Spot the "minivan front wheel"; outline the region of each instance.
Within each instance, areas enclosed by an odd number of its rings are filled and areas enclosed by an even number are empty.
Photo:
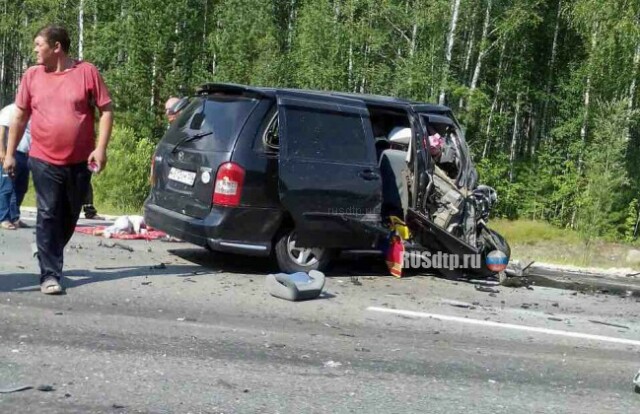
[[[278,265],[281,271],[286,273],[305,272],[313,270],[325,270],[332,258],[332,250],[324,248],[309,248],[296,245],[296,234],[294,230],[287,230],[280,234],[275,246],[275,254]]]

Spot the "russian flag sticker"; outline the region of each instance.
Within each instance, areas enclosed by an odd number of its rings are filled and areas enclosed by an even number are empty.
[[[508,257],[502,252],[498,250],[494,250],[487,255],[486,260],[486,264],[488,269],[494,272],[500,272],[506,269],[508,262]]]

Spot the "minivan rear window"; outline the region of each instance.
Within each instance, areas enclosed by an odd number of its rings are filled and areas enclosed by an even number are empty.
[[[260,99],[238,95],[216,95],[203,98],[193,98],[189,105],[184,109],[166,134],[163,141],[168,144],[176,144],[188,136],[204,133],[212,134],[184,144],[185,147],[194,147],[200,150],[215,151],[231,151],[238,133],[257,104]]]

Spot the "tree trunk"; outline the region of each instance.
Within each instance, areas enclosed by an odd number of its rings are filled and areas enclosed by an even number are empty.
[[[492,0],[488,0],[487,3],[487,8],[486,8],[482,34],[480,44],[480,48],[474,71],[473,77],[470,85],[470,89],[472,93],[477,87],[478,82],[480,77],[482,65],[483,60],[486,54],[487,47],[486,45],[487,41],[488,31],[490,20],[490,16],[492,4]]]
[[[562,5],[562,0],[559,0],[553,39],[551,51],[551,57],[549,63],[549,71],[545,91],[545,98],[542,115],[542,123],[539,134],[541,139],[545,138],[548,119],[548,111],[551,88],[553,80],[554,70],[557,53],[557,48],[559,31],[561,19]]]
[[[0,100],[4,101],[6,95],[5,92],[6,66],[7,55],[6,50],[6,42],[7,34],[5,30],[2,34],[2,41],[0,57]],[[7,0],[5,0],[3,10],[3,21],[6,21],[7,11]]]
[[[580,132],[580,136],[582,143],[579,155],[578,164],[578,171],[581,171],[583,158],[583,150],[586,146],[588,131],[588,125],[590,110],[591,87],[593,68],[592,57],[589,57],[588,66],[589,64],[584,95],[583,120]],[[598,25],[597,21],[594,25],[591,42],[591,48],[590,53],[594,54],[597,45]]]
[[[452,58],[452,54],[455,38],[455,32],[457,24],[458,17],[460,5],[460,0],[453,0],[453,7],[452,16],[449,28],[447,39],[447,47],[445,53],[445,68],[443,73],[440,93],[439,100],[439,105],[444,105],[445,101],[446,93],[446,89],[448,77],[448,73],[450,68]]]
[[[509,176],[509,182],[513,183],[514,173],[514,167],[516,152],[518,141],[518,128],[520,105],[520,99],[522,93],[518,92],[516,100],[516,104],[514,120],[512,137],[511,141],[509,163],[510,161]]]
[[[498,69],[498,79],[494,96],[488,119],[486,131],[486,139],[484,149],[483,148],[482,158],[486,158],[488,151],[490,147],[491,139],[491,126],[493,115],[497,107],[501,87],[502,75],[502,70],[503,64],[506,45],[506,41],[502,45]]]
[[[290,7],[288,20],[287,25],[287,51],[290,51],[292,46],[294,27],[294,23],[296,16],[296,0],[290,0]]]
[[[471,15],[472,26],[467,36],[467,47],[465,55],[465,60],[463,74],[464,72],[465,79],[468,75],[468,71],[470,64],[471,57],[473,50],[475,38],[476,20],[476,9],[474,6],[473,10],[472,17]]]
[[[155,96],[156,84],[157,62],[157,54],[158,53],[154,52],[153,57],[152,69],[152,73],[150,97],[150,111],[153,111],[153,109],[155,105]]]
[[[207,39],[207,28],[208,10],[208,6],[209,0],[204,0],[204,6],[203,27],[203,37],[202,39],[203,45],[206,45]]]
[[[84,0],[79,0],[78,21],[78,59],[83,61],[83,56],[84,34]]]
[[[640,65],[640,40],[636,47],[633,61],[633,65],[632,80],[629,88],[628,101],[628,110],[626,132],[627,141],[631,139],[630,127],[629,126],[630,122],[631,114],[634,108],[634,104],[636,91],[636,78],[637,78]]]

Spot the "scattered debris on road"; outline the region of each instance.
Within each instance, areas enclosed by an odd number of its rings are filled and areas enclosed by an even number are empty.
[[[43,385],[39,385],[37,388],[38,391],[44,392],[48,392],[55,391],[55,389],[53,386],[44,384]]]
[[[469,308],[473,308],[473,305],[469,303],[458,301],[446,299],[442,299],[441,302],[448,305],[455,307],[469,309]]]
[[[343,365],[342,364],[342,363],[335,361],[331,360],[324,363],[324,365],[325,368],[337,368]]]
[[[609,326],[626,329],[631,329],[627,326],[617,324],[602,321],[594,320],[590,320],[588,321],[592,323],[599,324]]]
[[[640,394],[640,369],[634,378],[635,392]]]
[[[150,269],[155,270],[162,270],[167,268],[165,264],[166,263],[160,263],[160,264],[150,267]]]
[[[321,272],[314,270],[307,272],[298,272],[291,274],[281,273],[268,275],[265,281],[266,287],[268,291],[272,296],[291,301],[296,301],[314,299],[320,296],[325,283],[325,275]]]
[[[0,388],[0,394],[6,394],[18,392],[28,390],[33,388],[33,386],[27,385],[22,385],[24,386],[20,386],[9,388]]]
[[[102,240],[98,241],[98,246],[108,248],[117,248],[131,252],[135,251],[134,250],[133,248],[129,246],[122,243],[112,241],[106,242]]]
[[[475,285],[475,290],[480,292],[489,293],[500,293],[499,290],[498,290],[494,288],[477,285]]]
[[[0,388],[0,394],[7,394],[34,389],[34,387],[30,385],[21,385],[23,386],[18,386],[10,388]],[[42,392],[48,392],[55,391],[55,389],[52,385],[43,384],[36,387],[35,389]]]
[[[267,343],[264,345],[266,349],[267,348],[280,349],[287,347],[286,346],[285,344],[280,344],[276,343],[272,344]]]

